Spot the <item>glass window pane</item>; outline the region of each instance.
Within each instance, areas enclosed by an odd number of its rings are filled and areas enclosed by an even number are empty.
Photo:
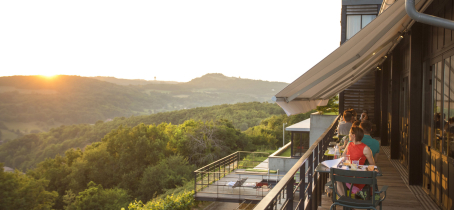
[[[435,66],[436,70],[435,68],[434,87],[434,130],[435,128],[434,136],[431,147],[439,151],[441,150],[440,143],[441,143],[442,131],[441,127],[442,123],[441,103],[442,99],[441,97],[442,87],[442,66],[441,62],[438,62]]]
[[[449,128],[449,134],[447,150],[448,148],[448,154],[450,157],[454,157],[454,61],[454,56],[451,56],[451,60],[450,67],[451,65],[450,74],[450,85],[453,84],[453,86],[450,86],[449,97],[450,95],[449,116],[449,120],[448,124]]]
[[[442,144],[442,150],[443,154],[447,155],[447,140],[449,137],[448,131],[449,127],[448,125],[449,113],[449,80],[450,62],[450,58],[446,58],[445,60],[444,67],[443,89],[443,112],[442,116],[443,118],[442,123],[442,127],[444,131],[443,133]]]
[[[430,85],[430,80],[432,80],[432,73],[431,69],[433,69],[433,65],[432,67],[427,67],[427,63],[424,63],[423,66],[423,95],[422,93],[423,101],[423,143],[426,145],[430,145],[430,140],[432,132],[432,114],[433,116],[432,109],[432,85]]]
[[[370,22],[376,18],[376,15],[362,15],[362,23],[361,28],[363,28],[370,23]]]
[[[346,38],[349,39],[353,36],[359,31],[360,31],[361,27],[361,15],[348,15],[347,18],[347,25]]]

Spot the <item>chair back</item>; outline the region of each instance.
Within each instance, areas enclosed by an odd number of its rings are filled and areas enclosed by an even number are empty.
[[[376,201],[374,192],[376,192],[377,181],[376,177],[377,173],[374,171],[366,171],[346,170],[334,168],[330,168],[330,177],[333,183],[333,194],[332,198],[334,202],[347,205],[352,206],[358,205],[360,202],[362,206],[366,205],[375,206],[379,203],[377,199]],[[358,200],[354,199],[343,199],[339,200],[340,195],[338,199],[339,192],[337,190],[337,185],[341,183],[344,187],[344,195],[349,198],[351,198],[352,188],[353,190],[353,184],[365,184],[365,187],[362,189],[372,189],[367,191],[367,197],[371,201],[367,200],[359,202]],[[351,184],[350,189],[347,188],[346,183]]]

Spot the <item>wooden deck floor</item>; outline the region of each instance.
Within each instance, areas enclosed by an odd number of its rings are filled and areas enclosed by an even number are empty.
[[[254,184],[263,180],[269,180],[272,182],[276,182],[276,180],[281,179],[283,175],[272,174],[268,176],[268,173],[248,173],[243,169],[238,169],[233,172],[229,174],[200,191],[196,192],[195,198],[196,200],[209,201],[239,202],[246,200],[251,201],[258,202],[265,196],[266,196],[269,190],[256,189],[251,186],[232,188],[225,185],[229,182],[235,182],[235,181],[243,178],[247,178],[245,185],[249,184]]]
[[[411,192],[405,184],[396,168],[394,168],[390,161],[387,158],[383,151],[380,151],[377,164],[380,166],[384,174],[382,177],[378,177],[379,190],[383,185],[387,185],[389,187],[387,191],[387,196],[383,204],[383,209],[388,210],[422,210],[424,209],[421,204]],[[318,208],[321,210],[329,210],[332,203],[331,198],[323,195],[322,202],[322,206]],[[336,209],[342,209],[340,206]]]

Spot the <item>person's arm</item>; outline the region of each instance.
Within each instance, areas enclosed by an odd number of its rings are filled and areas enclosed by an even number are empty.
[[[378,151],[375,155],[374,160],[376,164],[378,160],[378,158],[379,152]]]
[[[375,163],[373,155],[371,149],[367,146],[366,145],[363,151],[364,156],[365,154],[367,161],[368,159],[369,165],[375,165]]]

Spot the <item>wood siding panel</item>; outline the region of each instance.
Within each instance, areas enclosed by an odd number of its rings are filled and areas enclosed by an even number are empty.
[[[344,91],[344,108],[347,109],[352,108],[356,110],[359,116],[363,110],[367,110],[370,120],[374,123],[375,115],[374,109],[375,101],[375,72],[371,72],[359,80]]]

